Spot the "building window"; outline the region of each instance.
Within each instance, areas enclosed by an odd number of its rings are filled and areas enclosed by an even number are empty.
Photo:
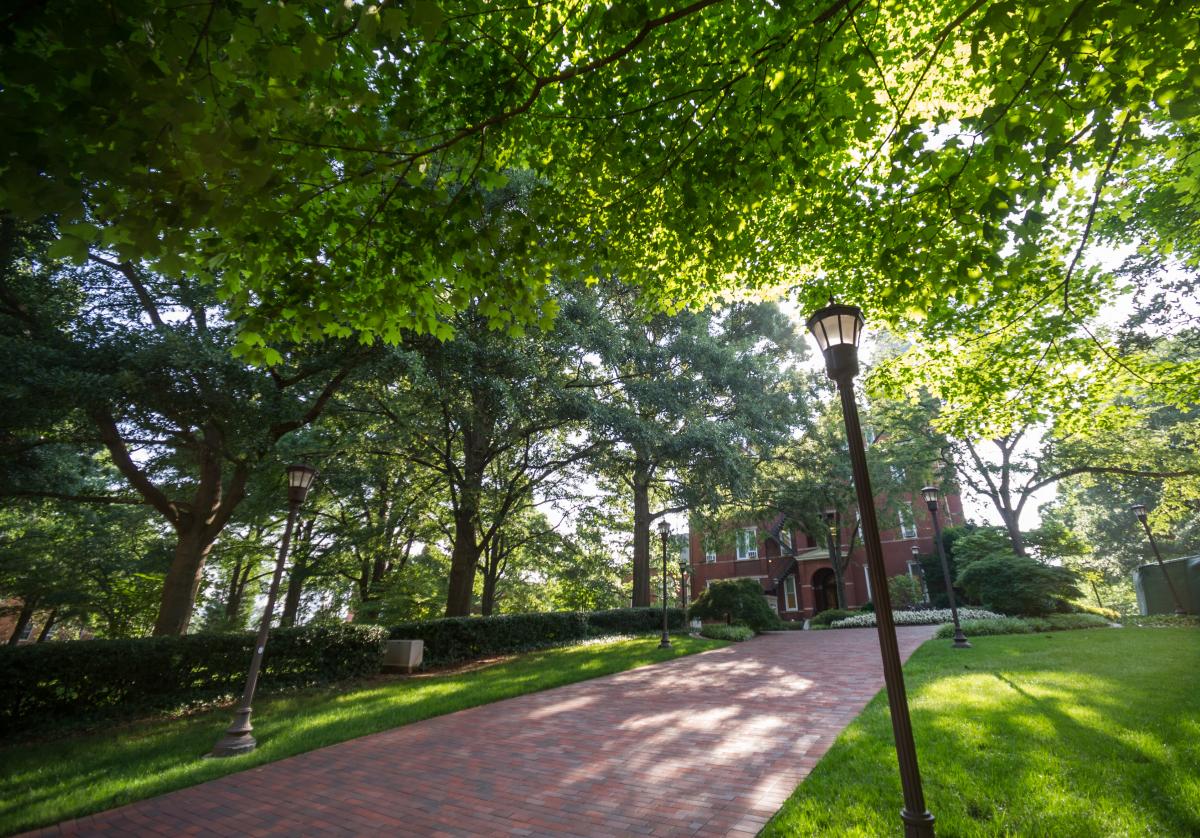
[[[855,535],[857,540],[861,542],[862,540],[862,520],[860,511],[856,509],[855,511],[856,525]]]
[[[791,531],[787,529],[781,529],[780,534],[780,544],[789,551],[792,551],[793,547],[793,540]]]
[[[690,544],[685,540],[680,547],[680,562],[685,565],[690,564]]]
[[[909,507],[900,507],[899,512],[900,534],[902,539],[913,539],[917,537],[917,529],[912,511]]]
[[[873,602],[871,586],[870,575],[868,568],[865,565],[863,568],[866,587],[867,601]]]
[[[798,606],[796,592],[795,576],[789,574],[784,581],[784,589],[785,611],[794,611],[798,610]]]
[[[705,561],[708,563],[716,562],[717,558],[717,554],[715,549],[712,544],[705,542]]]
[[[744,528],[737,531],[737,549],[736,556],[738,560],[758,559],[758,555],[756,531],[756,528]]]
[[[22,642],[30,640],[34,626],[32,618],[23,628],[19,636],[18,640]]]

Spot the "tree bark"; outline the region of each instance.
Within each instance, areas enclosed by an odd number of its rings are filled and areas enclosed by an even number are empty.
[[[305,556],[301,553],[295,556],[286,591],[284,604],[279,623],[280,627],[291,627],[295,625],[301,601],[304,586],[308,573],[308,568]]]
[[[204,525],[197,525],[178,533],[174,556],[165,579],[160,607],[153,632],[154,636],[173,635],[183,635],[187,633],[204,565],[216,538],[207,536]]]
[[[1022,533],[1019,526],[1019,514],[1016,510],[1001,508],[1000,511],[1015,554],[1022,557],[1027,556]]]
[[[446,617],[470,615],[474,594],[474,579],[481,551],[478,539],[482,490],[494,423],[482,410],[475,410],[472,425],[463,433],[463,450],[464,456],[461,481],[454,510],[454,538],[447,596]]]
[[[21,609],[11,635],[6,644],[12,646],[18,644],[21,635],[32,619],[36,606],[36,598],[32,598],[27,600],[23,600]]]
[[[49,638],[51,631],[56,622],[58,611],[56,608],[50,612],[39,634],[36,643],[46,642]]]
[[[650,517],[649,492],[651,483],[650,464],[639,458],[635,463],[632,478],[634,501],[632,600],[632,607],[647,607],[651,605],[650,552]]]
[[[488,616],[492,614],[494,610],[496,602],[496,592],[499,579],[492,574],[486,574],[483,581],[483,587],[481,599],[481,615]]]

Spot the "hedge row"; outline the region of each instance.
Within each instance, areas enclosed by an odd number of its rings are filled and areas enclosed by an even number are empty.
[[[740,642],[752,639],[755,635],[754,631],[748,627],[739,625],[712,624],[701,627],[700,632],[701,636],[713,639]]]
[[[961,624],[962,629],[967,638],[992,635],[1020,634],[1107,627],[1112,624],[1102,616],[1077,612],[1076,614],[1054,614],[1043,617],[1027,617],[1023,618],[1007,617],[973,620],[964,620]],[[952,623],[941,626],[934,636],[938,638],[953,638],[954,628]]]
[[[646,633],[661,630],[663,610],[655,608],[623,608],[593,612],[551,612],[495,615],[486,617],[457,617],[407,622],[392,627],[389,632],[392,639],[419,639],[424,641],[424,660],[426,664],[437,665],[551,647],[602,635]],[[678,608],[668,608],[668,624],[675,631],[684,625],[684,611]]]
[[[199,634],[190,636],[44,643],[0,648],[0,735],[17,730],[43,726],[71,717],[95,718],[170,709],[237,696],[243,687],[255,639],[253,634]],[[327,625],[274,630],[267,645],[259,683],[261,689],[300,686],[374,674],[380,670],[387,631],[377,626]]]

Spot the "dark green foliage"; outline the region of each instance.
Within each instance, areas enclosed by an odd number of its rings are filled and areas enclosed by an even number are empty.
[[[390,636],[395,639],[421,639],[425,642],[424,663],[437,665],[538,649],[604,635],[646,633],[661,629],[662,610],[655,608],[623,608],[593,612],[550,612],[494,615],[486,617],[456,617],[407,622],[391,627]],[[683,626],[683,610],[668,607],[668,623],[673,630]]]
[[[850,617],[857,616],[860,612],[851,610],[835,609],[828,609],[819,613],[810,619],[810,625],[827,626],[834,621]]]
[[[767,603],[761,585],[757,580],[744,578],[713,582],[689,609],[689,617],[704,620],[718,620],[745,625],[756,631],[761,631],[773,628],[780,622],[778,616]]]
[[[127,716],[153,710],[167,710],[234,696],[242,690],[255,641],[253,634],[198,634],[180,637],[166,636],[139,639],[76,641],[0,648],[0,734],[69,719],[75,720]],[[381,666],[386,630],[375,626],[339,625],[276,630],[272,633],[265,652],[259,689],[301,686],[375,674]]]
[[[1045,565],[1033,559],[1012,555],[994,554],[974,561],[964,568],[956,581],[970,600],[980,603],[986,609],[1004,614],[1036,616],[1052,613],[1059,601],[1079,597],[1081,593],[1075,588],[1076,575],[1067,569]]]
[[[755,635],[754,631],[746,626],[713,624],[703,627],[700,631],[700,635],[713,639],[740,642],[752,639]]]

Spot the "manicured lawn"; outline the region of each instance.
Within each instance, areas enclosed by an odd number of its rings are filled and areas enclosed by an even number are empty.
[[[971,639],[975,649],[954,651],[944,641],[929,641],[913,655],[905,670],[926,798],[939,836],[1200,836],[1200,631],[1193,628],[1124,628]],[[885,698],[880,693],[842,736],[764,830],[763,836],[873,836],[901,834],[901,793]]]
[[[229,708],[175,720],[154,720],[58,740],[31,742],[0,748],[4,792],[0,796],[0,833],[8,834],[128,803],[348,739],[475,706],[723,646],[723,641],[676,636],[671,649],[661,650],[655,637],[541,651],[471,671],[432,677],[380,679],[340,690],[326,689],[268,697],[256,702],[253,722],[259,746],[251,755],[221,760],[202,758],[231,720]]]

